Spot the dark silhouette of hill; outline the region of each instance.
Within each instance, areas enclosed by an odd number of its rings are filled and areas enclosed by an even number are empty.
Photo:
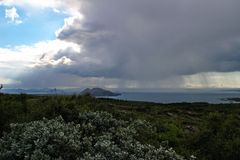
[[[82,94],[89,94],[93,96],[118,96],[122,94],[119,93],[115,93],[108,90],[107,90],[100,88],[95,88],[89,89],[91,88],[87,88],[80,93]]]

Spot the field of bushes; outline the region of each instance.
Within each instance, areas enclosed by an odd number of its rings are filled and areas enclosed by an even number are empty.
[[[239,160],[240,154],[240,104],[234,104],[187,103],[165,104],[126,101],[107,99],[97,99],[88,95],[66,95],[38,96],[22,94],[18,95],[14,95],[0,94],[0,159],[42,159],[71,159],[189,159],[212,160]]]

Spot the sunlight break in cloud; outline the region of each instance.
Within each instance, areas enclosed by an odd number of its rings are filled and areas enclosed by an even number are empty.
[[[9,79],[1,77],[0,76],[0,80],[1,84],[5,84],[3,85],[8,84],[6,85],[13,84],[17,84],[21,83],[18,81],[12,80],[14,79]]]
[[[21,65],[26,67],[27,66],[33,66],[39,63],[43,63],[43,61],[45,65],[47,63],[52,64],[50,63],[57,64],[52,62],[55,60],[57,62],[63,62],[63,64],[69,64],[70,60],[66,56],[62,56],[58,58],[53,57],[56,56],[59,52],[67,50],[71,51],[76,54],[79,54],[81,51],[81,47],[75,43],[62,41],[60,40],[53,40],[51,41],[47,41],[39,42],[29,46],[25,45],[17,46],[13,48],[0,48],[0,62],[4,63],[9,64],[9,68],[10,67],[15,64],[17,64],[17,62],[22,63]]]
[[[227,73],[219,72],[208,72],[206,73],[200,73],[192,75],[186,76],[184,76],[184,87],[189,88],[235,88],[240,87],[240,72],[225,72]]]
[[[5,18],[10,19],[10,21],[16,23],[16,24],[20,24],[23,22],[19,19],[20,17],[18,13],[17,14],[17,9],[15,7],[11,7],[13,8],[7,9],[5,11]]]
[[[73,60],[66,56],[59,56],[58,54],[62,51],[63,51],[67,50],[72,52],[72,54],[80,54],[81,50],[80,46],[71,42],[67,42],[59,40],[54,40],[50,41],[45,41],[36,43],[32,45],[26,46],[27,45],[17,46],[13,48],[0,48],[0,70],[1,76],[0,78],[2,78],[0,82],[10,83],[18,82],[22,74],[26,74],[35,68],[44,67],[57,67],[67,65],[69,65],[75,61]]]

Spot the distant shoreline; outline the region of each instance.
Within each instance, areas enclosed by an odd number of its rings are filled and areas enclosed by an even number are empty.
[[[236,103],[240,103],[240,96],[239,92],[223,92],[219,91],[221,92],[121,92],[120,91],[121,95],[113,95],[115,96],[105,95],[99,96],[93,95],[94,97],[99,98],[107,98],[119,100],[129,101],[133,101],[159,103],[169,104],[176,103],[202,103],[217,104]],[[16,92],[3,91],[3,93],[8,94],[19,94],[23,93],[33,95],[38,95],[42,96],[47,95],[51,96],[52,95],[79,95],[82,93],[77,90],[70,90],[66,91],[62,90],[56,90],[56,92],[50,91],[46,89],[44,91],[40,92],[40,90],[35,90],[31,93],[30,90],[23,90],[17,89]],[[21,91],[22,92],[17,92],[17,91]]]
[[[240,98],[238,97],[234,97],[230,98],[222,99],[223,101],[227,101],[240,103]]]

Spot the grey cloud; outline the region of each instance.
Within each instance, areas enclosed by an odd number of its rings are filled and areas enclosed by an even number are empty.
[[[91,59],[98,59],[101,63],[97,65],[90,64],[87,70],[82,70],[76,66],[81,66],[81,61],[71,70],[77,74],[87,76],[103,76],[127,79],[139,79],[156,80],[163,79],[167,77],[194,74],[199,72],[218,71],[233,71],[240,70],[239,62],[240,58],[240,52],[239,47],[240,41],[240,22],[238,17],[239,13],[240,0],[204,0],[200,1],[184,0],[129,0],[123,0],[119,1],[115,0],[92,0],[90,1],[78,1],[84,5],[80,10],[86,18],[82,21],[76,19],[72,25],[65,28],[59,33],[58,38],[84,45],[84,54]]]
[[[53,88],[64,87],[74,87],[78,88],[93,87],[102,87],[116,89],[116,88],[121,89],[127,88],[132,90],[135,89],[157,89],[157,87],[164,88],[169,88],[179,87],[183,82],[181,78],[168,78],[165,80],[155,81],[153,84],[153,81],[130,80],[118,79],[113,78],[97,77],[82,77],[69,73],[64,73],[56,72],[56,70],[49,69],[47,70],[43,68],[39,68],[29,73],[30,72],[28,72],[22,75],[20,79],[18,79],[22,82],[17,84],[11,85],[11,87],[19,88],[17,87],[34,88],[38,87],[40,88],[49,87]]]
[[[83,47],[81,53],[79,54],[70,49],[60,50],[52,59],[57,60],[63,57],[69,58],[74,62],[70,65],[62,65],[43,67],[41,72],[36,68],[35,73],[49,73],[43,78],[39,78],[40,82],[45,85],[66,85],[70,83],[75,83],[72,85],[79,85],[78,78],[85,79],[84,84],[94,77],[105,78],[100,82],[95,79],[95,83],[101,85],[106,85],[103,81],[123,87],[129,86],[128,84],[144,87],[159,86],[181,85],[182,81],[181,76],[194,74],[204,72],[227,72],[240,70],[240,23],[239,18],[240,12],[239,8],[240,4],[240,0],[203,0],[199,1],[195,0],[88,0],[71,1],[74,8],[79,8],[79,12],[83,14],[85,18],[82,20],[76,16],[72,24],[65,25],[59,33],[57,38],[66,41],[70,41],[78,44]],[[37,82],[38,78],[33,80],[28,75],[22,78],[23,84],[29,84]],[[61,78],[56,82],[54,79],[58,74]],[[108,79],[119,79],[115,81],[106,80]],[[46,84],[46,76],[49,80]],[[71,6],[70,2],[67,6]]]

